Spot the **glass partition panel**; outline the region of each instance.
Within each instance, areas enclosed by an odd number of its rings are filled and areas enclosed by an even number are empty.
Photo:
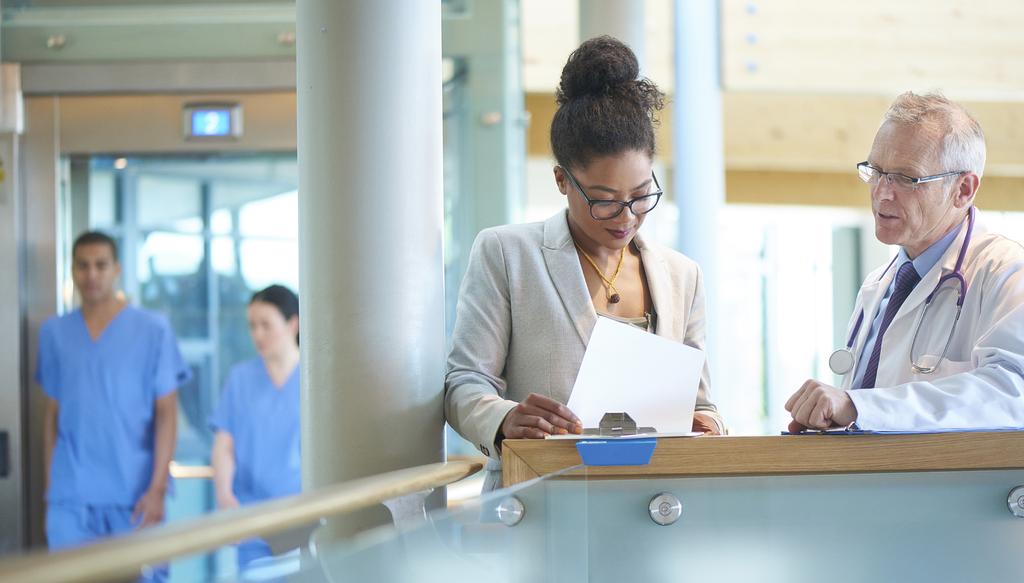
[[[1007,492],[1024,482],[1024,471],[976,471],[823,475],[645,479],[588,479],[585,475],[567,479],[551,476],[467,501],[459,507],[430,514],[416,523],[373,530],[351,541],[313,544],[288,581],[411,581],[424,582],[483,581],[494,583],[529,581],[590,582],[732,581],[785,582],[823,579],[834,582],[891,581],[1018,581],[1024,579],[1024,566],[1014,556],[1024,533],[1024,520],[1012,516],[1007,507]],[[678,500],[682,511],[675,523],[658,524],[651,515],[671,515],[672,505],[650,505],[659,493]]]
[[[548,477],[467,500],[456,507],[400,519],[397,524],[365,532],[354,539],[341,542],[324,542],[326,529],[315,529],[301,550],[282,551],[279,555],[264,559],[241,571],[237,580],[286,580],[291,582],[396,581],[436,582],[483,581],[494,583],[530,581],[560,581],[568,583],[588,581],[587,562],[586,481],[560,481]],[[408,499],[423,499],[418,495],[411,495],[401,504],[385,503],[408,508]],[[564,528],[575,534],[565,537]]]
[[[591,581],[639,580],[644,581],[707,580],[777,582],[823,578],[830,581],[999,581],[1022,580],[1024,566],[1009,557],[1024,532],[1024,522],[1011,516],[1006,505],[1006,493],[1024,479],[1024,472],[946,472],[920,473],[595,481],[587,483]],[[648,515],[648,501],[658,492],[669,492],[681,500],[683,511],[678,523],[665,527],[656,526]]]

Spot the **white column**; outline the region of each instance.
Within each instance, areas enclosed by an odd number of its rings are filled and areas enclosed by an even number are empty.
[[[441,2],[409,2],[405,0],[299,0],[297,6],[297,65],[303,448],[303,485],[307,489],[406,467],[441,461],[444,450],[442,400],[445,340],[443,328],[442,197]],[[355,515],[341,520],[334,532],[348,535],[378,520],[381,516]]]
[[[637,56],[642,71],[646,70],[645,0],[579,0],[579,11],[580,39],[582,41],[601,35],[610,35],[620,40],[629,46]]]
[[[712,369],[712,387],[714,396],[714,372],[722,368],[715,363],[722,362],[723,350],[718,346],[717,287],[717,261],[718,213],[725,200],[725,173],[721,92],[719,72],[719,2],[704,0],[675,0],[674,17],[674,63],[675,91],[671,101],[672,107],[673,172],[672,191],[679,208],[679,229],[678,244],[681,251],[699,263],[704,273],[704,284],[708,300],[707,319],[709,323],[707,343]]]

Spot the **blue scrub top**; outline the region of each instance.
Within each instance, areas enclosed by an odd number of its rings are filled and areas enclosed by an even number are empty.
[[[95,342],[91,339],[81,310],[49,319],[41,326],[36,379],[45,393],[59,403],[57,437],[51,467],[51,483],[47,498],[50,503],[133,506],[148,488],[153,472],[155,402],[191,379],[191,371],[184,362],[169,323],[160,315],[128,305],[119,312]]]
[[[297,366],[281,388],[275,387],[260,357],[236,365],[231,371],[217,408],[210,420],[211,430],[228,432],[233,438],[236,467],[233,483],[233,491],[239,502],[244,505],[301,492],[300,452],[299,375]]]

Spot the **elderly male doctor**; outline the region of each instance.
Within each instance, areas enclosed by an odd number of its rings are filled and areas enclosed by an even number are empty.
[[[901,247],[895,259],[871,273],[861,287],[847,333],[848,343],[830,357],[830,367],[842,377],[841,389],[810,379],[785,403],[792,416],[790,431],[851,425],[867,430],[933,430],[1024,427],[1024,249],[1019,243],[986,230],[974,205],[986,158],[984,135],[978,123],[963,108],[939,95],[904,93],[891,105],[873,142],[868,160],[858,165],[859,176],[869,185],[876,236],[881,242]]]

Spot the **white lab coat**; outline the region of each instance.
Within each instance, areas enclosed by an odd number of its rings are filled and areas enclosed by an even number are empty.
[[[925,300],[943,274],[953,272],[967,229],[963,228],[940,260],[922,279],[901,307],[883,337],[875,389],[849,390],[857,367],[844,376],[842,384],[857,407],[857,424],[864,430],[906,430],[965,429],[1024,427],[1024,248],[1017,242],[989,232],[977,220],[962,269],[968,288],[961,316],[945,358],[934,372],[927,374],[915,373],[911,367],[910,350],[918,318],[925,307]],[[852,350],[863,359],[869,356],[861,354],[880,302],[898,269],[895,265],[881,278],[884,265],[869,275],[859,293],[848,331],[849,337],[862,308],[865,316]],[[941,335],[940,326],[925,326],[924,333],[929,329]]]

